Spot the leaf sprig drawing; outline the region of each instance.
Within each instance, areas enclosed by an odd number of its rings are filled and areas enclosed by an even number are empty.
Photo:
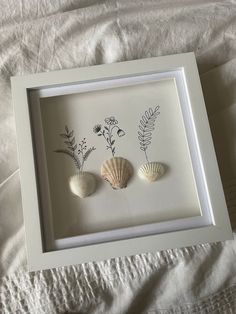
[[[87,160],[89,156],[95,149],[95,147],[93,147],[87,148],[86,138],[84,138],[80,141],[78,145],[77,144],[75,140],[74,132],[73,130],[69,130],[68,126],[65,126],[65,132],[60,134],[60,136],[64,139],[64,143],[67,147],[64,149],[58,149],[53,152],[60,153],[62,153],[67,155],[72,158],[74,162],[76,167],[79,171],[83,171],[84,164],[86,160]]]
[[[125,135],[125,132],[117,125],[118,123],[114,116],[110,116],[112,117],[108,117],[104,120],[106,124],[107,125],[103,126],[100,124],[95,125],[93,129],[94,133],[98,135],[99,136],[103,136],[106,142],[106,149],[111,151],[113,157],[114,157],[116,152],[115,141],[113,133],[113,132],[116,128],[118,137],[121,137]]]
[[[156,106],[154,109],[150,108],[146,110],[140,121],[138,133],[138,137],[140,145],[140,150],[144,151],[146,160],[149,162],[147,154],[147,149],[148,147],[151,143],[152,137],[152,133],[155,129],[155,124],[157,117],[160,113],[159,110],[160,106]]]

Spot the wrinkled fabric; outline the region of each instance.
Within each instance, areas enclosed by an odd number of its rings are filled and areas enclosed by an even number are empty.
[[[10,76],[64,69],[193,51],[196,55],[211,128],[232,226],[234,231],[236,226],[236,68],[236,1],[173,0],[147,1],[122,0],[118,1],[70,0],[41,1],[37,0],[2,0],[0,4],[0,277],[0,313],[183,313],[236,313],[236,240],[138,255],[113,259],[105,261],[30,273],[26,272],[26,257],[19,174],[16,145],[16,136],[13,109],[11,101]]]

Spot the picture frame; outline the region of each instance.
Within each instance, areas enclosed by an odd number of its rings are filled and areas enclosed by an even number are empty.
[[[33,271],[93,261],[99,261],[115,257],[189,246],[204,243],[232,239],[232,233],[208,120],[194,53],[181,54],[159,57],[28,75],[11,78],[13,100],[16,125],[22,196],[28,263],[29,271]],[[67,162],[54,152],[54,144],[61,126],[70,122],[77,126],[77,119],[83,127],[79,132],[86,129],[90,142],[96,141],[96,156],[90,164],[101,181],[102,188],[92,197],[81,202],[64,188],[67,183],[63,176],[57,176],[60,168],[67,172]],[[100,170],[97,161],[107,157],[105,150],[101,146],[102,140],[90,131],[97,121],[105,123],[102,119],[111,116],[110,109],[117,112],[128,130],[123,150],[134,164],[134,179],[127,188],[118,192],[111,189],[99,176]],[[142,199],[148,195],[149,187],[138,181],[136,164],[138,144],[132,134],[138,130],[138,116],[142,117],[142,109],[155,104],[156,98],[161,104],[159,130],[154,132],[159,137],[152,141],[153,150],[165,156],[164,163],[168,160],[167,165],[170,169],[165,181],[156,182],[150,187],[154,192],[142,203]],[[70,218],[68,212],[78,201],[85,206],[77,214],[75,208]],[[173,145],[177,140],[176,159],[171,156]],[[78,228],[71,225],[74,218],[81,231],[77,236]],[[111,200],[111,208],[107,208],[106,198]],[[134,198],[138,195],[144,195],[135,203]],[[83,124],[82,117],[92,117]],[[119,203],[124,194],[127,201]],[[131,116],[129,106],[135,113]],[[60,196],[65,189],[66,196]],[[155,142],[160,144],[156,150]],[[150,204],[146,206],[132,204]],[[189,160],[189,167],[184,159]],[[131,204],[128,210],[126,204]],[[194,187],[191,191],[189,185]]]

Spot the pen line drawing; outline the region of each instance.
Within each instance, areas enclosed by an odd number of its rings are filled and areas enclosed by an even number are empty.
[[[106,125],[102,126],[101,124],[96,124],[93,129],[94,133],[98,135],[99,136],[103,136],[106,142],[106,149],[111,151],[113,157],[115,156],[116,152],[116,148],[115,144],[116,140],[115,141],[113,132],[115,129],[118,131],[115,133],[119,136],[117,137],[121,137],[125,135],[125,132],[118,126],[118,122],[113,115],[104,119]]]
[[[68,126],[65,126],[65,133],[61,133],[60,135],[64,140],[64,144],[65,144],[67,148],[63,149],[58,149],[53,152],[60,153],[62,153],[67,155],[72,158],[74,162],[76,167],[79,171],[83,171],[84,164],[85,162],[88,158],[91,153],[97,148],[93,147],[87,148],[86,138],[84,138],[80,141],[78,145],[77,144],[75,140],[74,131],[75,130],[69,130]]]
[[[140,149],[144,152],[146,161],[149,163],[149,160],[147,152],[148,147],[151,143],[152,139],[152,133],[155,129],[155,123],[157,118],[160,113],[159,110],[160,106],[156,106],[154,109],[150,108],[146,110],[140,121],[138,133],[138,137],[140,145]]]

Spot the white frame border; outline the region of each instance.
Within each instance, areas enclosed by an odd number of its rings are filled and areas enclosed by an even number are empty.
[[[44,229],[44,247],[45,251],[70,248],[98,243],[131,238],[154,234],[200,227],[212,224],[213,219],[210,201],[206,195],[207,187],[204,178],[204,173],[201,161],[201,156],[198,150],[198,144],[195,136],[194,125],[185,81],[184,68],[172,71],[153,73],[146,73],[138,76],[114,77],[108,80],[99,80],[71,85],[63,85],[59,87],[51,87],[30,91],[29,96],[29,104],[32,117],[32,130],[34,137],[36,151],[35,158],[40,170],[38,174],[39,180],[39,185],[43,190],[40,196],[41,202],[42,218]],[[191,159],[196,179],[195,181],[197,188],[199,197],[201,216],[178,219],[162,222],[152,223],[106,231],[102,231],[89,234],[70,237],[59,239],[55,239],[53,235],[53,221],[51,213],[52,211],[50,199],[50,193],[48,183],[47,164],[45,148],[45,144],[43,138],[43,128],[41,120],[40,99],[45,97],[49,97],[88,92],[124,86],[131,86],[139,84],[162,81],[160,80],[174,79],[179,97],[181,109],[189,145]],[[41,158],[37,162],[37,155]]]
[[[232,233],[217,163],[212,140],[195,58],[193,53],[153,58],[82,68],[30,75],[12,78],[12,91],[15,114],[18,143],[19,160],[21,171],[21,182],[28,260],[28,266],[30,271],[105,259],[118,256],[131,255],[146,252],[193,245],[201,243],[221,241],[232,238]],[[113,242],[98,243],[87,245],[85,240],[84,246],[48,252],[44,252],[40,219],[40,213],[38,195],[37,179],[33,148],[31,122],[31,113],[29,109],[29,103],[28,90],[36,89],[35,97],[45,97],[45,91],[52,91],[51,87],[55,90],[61,85],[67,86],[95,81],[109,80],[120,77],[140,76],[142,74],[175,71],[184,70],[185,86],[188,90],[187,101],[190,106],[190,113],[194,127],[193,132],[194,136],[197,140],[196,145],[203,173],[206,196],[210,202],[212,225],[197,224],[195,228],[186,230],[181,229],[157,234],[152,234],[129,239],[109,240]],[[57,248],[65,248],[66,243],[59,243],[55,242]],[[41,167],[45,166],[42,161]],[[131,227],[133,230],[138,227]],[[51,235],[49,234],[48,242]],[[69,241],[73,241],[72,237]]]

